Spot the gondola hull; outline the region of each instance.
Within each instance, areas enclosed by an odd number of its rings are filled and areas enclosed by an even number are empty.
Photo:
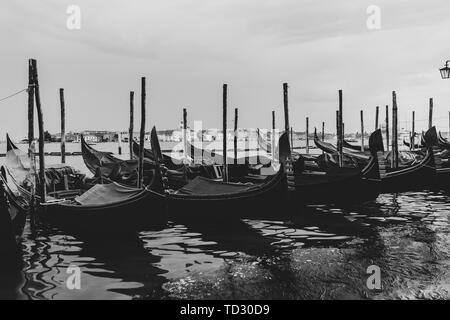
[[[450,190],[450,168],[446,167],[442,168],[440,168],[436,169],[436,188],[439,189],[446,190]]]
[[[0,272],[13,272],[18,273],[21,269],[22,261],[19,248],[16,241],[16,233],[14,224],[18,222],[17,220],[21,216],[11,216],[10,213],[6,195],[3,191],[2,186],[3,184],[0,180],[0,256],[2,257],[2,261],[0,265]]]
[[[206,219],[223,220],[249,218],[263,218],[280,216],[279,208],[281,202],[286,204],[287,188],[286,179],[283,172],[278,172],[275,176],[267,178],[271,181],[260,183],[262,187],[249,191],[244,191],[240,193],[216,195],[170,195],[166,197],[168,205],[168,218],[179,221],[184,219],[188,220],[197,219]]]
[[[218,181],[202,177],[197,177],[192,180],[184,187],[175,191],[168,190],[162,178],[162,184],[166,192],[159,195],[167,201],[169,219],[192,221],[194,219],[208,219],[221,220],[240,219],[250,217],[261,217],[267,214],[275,215],[279,213],[279,204],[284,202],[287,188],[286,177],[284,170],[284,162],[280,161],[279,168],[275,174],[266,178],[262,182],[250,184],[236,183],[231,183],[227,181]],[[153,127],[151,134],[151,144],[156,156],[155,162],[158,169],[163,158],[155,127]],[[280,139],[287,139],[286,132]]]
[[[438,146],[443,149],[446,150],[450,150],[450,141],[443,137],[441,132],[439,132],[438,137]]]
[[[417,191],[434,188],[437,182],[437,177],[431,152],[427,152],[427,153],[420,163],[408,167],[384,173],[381,173],[381,189],[382,193],[402,192],[411,191]]]
[[[374,156],[369,156],[366,164],[362,169],[345,167],[340,167],[337,165],[327,165],[327,169],[323,172],[306,170],[301,157],[293,165],[292,170],[288,175],[290,198],[294,201],[306,204],[348,204],[365,202],[376,199],[380,192],[380,179],[378,162],[378,158]],[[369,143],[375,153],[380,147],[382,148],[381,132],[378,130],[370,136]],[[325,147],[332,145],[321,142],[315,134],[315,141],[318,146],[322,145]]]
[[[362,203],[368,201],[375,200],[378,196],[380,192],[380,181],[377,179],[371,179],[363,177],[361,173],[335,175],[311,173],[305,172],[295,177],[295,189],[292,189],[289,194],[291,201],[307,205],[312,204],[347,204]]]
[[[130,200],[117,203],[90,206],[61,203],[41,205],[38,212],[39,218],[46,222],[64,229],[81,233],[94,233],[98,234],[113,233],[124,233],[148,230],[158,227],[166,223],[165,204],[164,200],[157,196],[151,190],[143,190],[142,193]]]
[[[5,201],[3,206],[7,206],[1,209],[9,213],[10,218],[14,235],[19,236],[22,234],[25,224],[27,216],[29,212],[29,208],[25,200],[21,198],[12,191],[8,186],[8,184],[2,172],[0,175],[0,193],[3,198],[2,202]]]
[[[364,147],[363,151],[362,151],[360,146],[354,145],[353,145],[345,140],[343,140],[343,147],[353,150],[353,151],[365,152],[369,154],[370,154],[370,148],[368,146],[364,146]]]

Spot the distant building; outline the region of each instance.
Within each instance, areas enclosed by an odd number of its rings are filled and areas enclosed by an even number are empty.
[[[83,134],[84,140],[89,143],[97,143],[101,142],[101,136],[100,136],[93,134]]]
[[[80,135],[79,133],[75,133],[70,131],[65,134],[65,140],[67,143],[71,143],[73,142],[75,143],[80,141]],[[57,133],[53,135],[52,136],[52,140],[59,142],[61,141],[61,133]]]
[[[108,132],[101,134],[101,142],[117,142],[118,140],[118,133]]]

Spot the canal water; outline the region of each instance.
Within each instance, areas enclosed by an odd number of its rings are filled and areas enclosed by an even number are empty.
[[[25,299],[426,299],[450,299],[450,195],[443,192],[417,192],[380,195],[375,201],[347,207],[319,206],[292,209],[287,217],[261,220],[231,220],[224,224],[222,219],[217,223],[211,207],[211,219],[191,223],[172,221],[155,230],[145,230],[125,236],[105,237],[99,229],[98,236],[88,238],[72,234],[41,223],[33,233],[27,224],[21,244],[24,266],[19,275],[1,274],[0,298]],[[79,289],[67,285],[69,267],[77,267],[81,271]],[[374,274],[368,272],[374,266],[380,270],[381,289],[372,288]],[[81,157],[68,157],[69,163],[84,170]]]

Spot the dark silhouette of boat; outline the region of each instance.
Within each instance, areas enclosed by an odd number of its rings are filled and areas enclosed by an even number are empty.
[[[362,169],[358,168],[340,167],[336,164],[330,163],[325,170],[311,170],[305,169],[303,156],[300,156],[293,164],[293,173],[288,176],[288,183],[290,186],[290,198],[305,204],[353,203],[358,202],[363,202],[376,199],[380,192],[380,182],[377,157],[371,156]],[[380,147],[371,135],[372,152],[375,154]],[[280,140],[280,144],[287,144],[290,142],[285,140]],[[379,132],[376,131],[372,136],[376,136]]]
[[[286,194],[286,179],[283,168],[283,163],[281,163],[280,168],[274,175],[268,176],[259,183],[237,183],[220,181],[216,179],[210,179],[199,176],[190,181],[183,187],[177,190],[167,190],[159,196],[167,202],[169,216],[182,216],[190,218],[214,216],[215,219],[228,219],[232,217],[249,217],[262,211],[274,209],[282,202]],[[152,150],[157,157],[156,161],[156,166],[161,169],[162,176],[164,174],[164,167],[161,167],[162,161],[162,154],[155,128],[152,129],[151,136]]]

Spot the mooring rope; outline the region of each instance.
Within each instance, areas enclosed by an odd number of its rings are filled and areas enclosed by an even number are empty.
[[[1,102],[8,99],[13,97],[25,91],[28,91],[28,88],[24,88],[26,89],[23,89],[10,95],[0,99],[0,103]]]

